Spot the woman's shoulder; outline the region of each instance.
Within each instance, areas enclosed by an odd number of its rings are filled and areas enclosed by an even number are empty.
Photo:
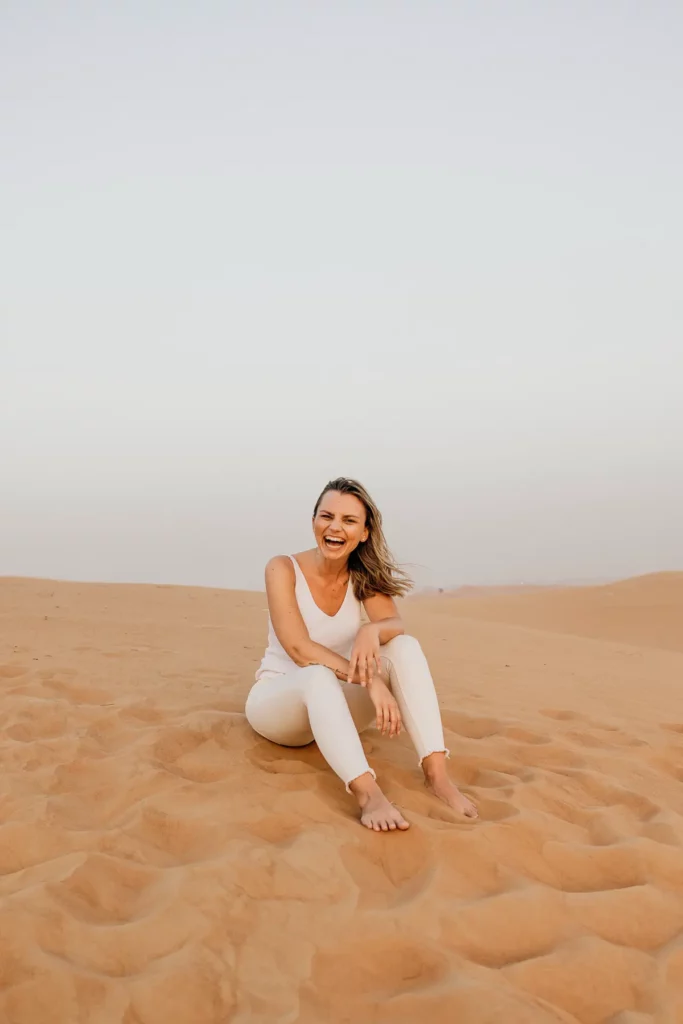
[[[296,575],[291,558],[287,555],[276,555],[267,562],[264,575],[267,594],[271,597],[277,593],[294,592],[296,585]]]
[[[294,566],[290,555],[279,554],[270,558],[266,565],[266,574],[276,573],[280,575],[284,572],[294,575]]]

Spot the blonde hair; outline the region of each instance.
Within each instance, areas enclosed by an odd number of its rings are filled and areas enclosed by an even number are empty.
[[[358,600],[362,601],[376,594],[398,597],[404,596],[413,586],[413,582],[406,572],[397,564],[387,545],[383,532],[381,513],[365,488],[357,480],[341,477],[328,482],[316,502],[313,514],[314,520],[323,498],[329,491],[353,495],[364,505],[368,538],[353,551],[349,559],[349,570],[354,593]]]

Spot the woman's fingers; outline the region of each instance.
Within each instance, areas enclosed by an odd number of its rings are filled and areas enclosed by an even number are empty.
[[[367,686],[372,682],[373,674],[372,665],[370,660],[366,655],[364,663],[366,683]]]
[[[400,717],[397,708],[392,708],[391,721],[391,737],[398,735],[399,730],[400,726]]]
[[[392,715],[393,735],[400,735],[402,727],[402,721],[400,711],[397,704],[394,707]]]
[[[354,649],[351,654],[349,664],[349,680],[352,681],[357,673],[361,685],[365,687],[368,686],[376,675],[382,676],[383,672],[383,667],[379,647],[374,648],[370,651],[362,651],[362,644],[360,650]]]

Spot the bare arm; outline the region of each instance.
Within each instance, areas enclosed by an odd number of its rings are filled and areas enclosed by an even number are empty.
[[[329,668],[341,679],[346,680],[349,672],[349,664],[348,660],[331,650],[311,640],[296,599],[295,592],[296,577],[291,561],[287,556],[276,556],[268,562],[265,572],[265,580],[269,611],[274,630],[285,651],[299,667],[304,667],[310,665],[319,664]]]
[[[365,600],[364,606],[370,622],[366,626],[377,629],[379,644],[385,644],[395,637],[405,633],[405,628],[393,598],[383,594],[376,594]]]
[[[361,685],[368,685],[376,678],[381,678],[380,646],[387,643],[396,636],[406,632],[393,598],[382,594],[376,594],[364,601],[364,605],[369,621],[358,632],[349,663],[349,670],[355,683],[358,676]]]

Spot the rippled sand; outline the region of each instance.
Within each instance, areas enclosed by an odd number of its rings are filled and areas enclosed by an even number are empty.
[[[455,777],[478,803],[482,820],[473,826],[457,819],[425,794],[409,743],[366,734],[366,747],[384,785],[414,825],[408,834],[374,835],[356,824],[353,805],[314,748],[279,749],[250,732],[241,710],[265,637],[265,598],[259,594],[171,587],[70,584],[31,580],[0,579],[0,1021],[4,1024],[390,1024],[520,1024],[581,1021],[587,1024],[674,1024],[683,1020],[683,574],[662,574],[596,588],[417,598],[404,604],[405,618],[428,652],[439,691]]]

